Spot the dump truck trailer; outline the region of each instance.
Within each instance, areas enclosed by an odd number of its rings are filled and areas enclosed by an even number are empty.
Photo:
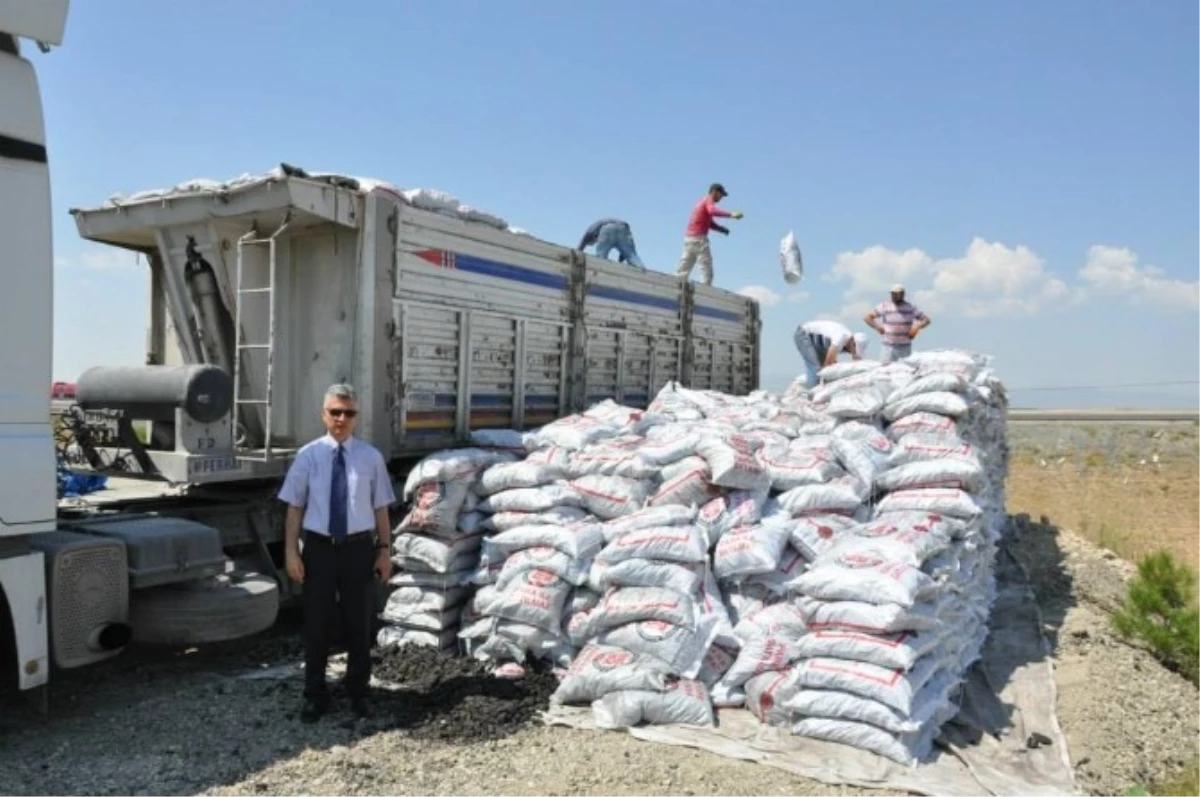
[[[78,379],[76,402],[86,409],[118,408],[155,426],[143,458],[148,470],[174,484],[210,484],[280,476],[298,447],[323,433],[320,410],[324,389],[333,382],[350,382],[360,393],[359,435],[395,461],[465,443],[474,429],[536,427],[605,399],[643,408],[668,381],[744,395],[758,387],[760,319],[754,299],[601,259],[515,231],[502,220],[460,205],[439,191],[403,191],[378,181],[310,172],[284,165],[268,173],[223,183],[197,181],[71,211],[82,238],[143,254],[152,278],[147,368],[91,369]],[[214,397],[201,418],[161,400],[182,395],[200,378]],[[223,396],[218,370],[229,374],[229,397]]]

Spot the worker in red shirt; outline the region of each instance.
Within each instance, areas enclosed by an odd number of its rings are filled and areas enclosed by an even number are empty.
[[[744,216],[739,211],[729,212],[718,208],[716,204],[729,195],[721,183],[715,183],[710,186],[707,194],[697,203],[692,212],[686,229],[683,253],[677,268],[677,275],[687,278],[695,265],[699,263],[702,283],[711,286],[713,279],[713,263],[708,235],[711,229],[728,236],[728,229],[716,223],[713,219],[726,217],[738,220]]]

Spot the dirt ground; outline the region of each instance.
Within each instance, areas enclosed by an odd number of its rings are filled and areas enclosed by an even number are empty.
[[[515,715],[487,729],[471,722],[471,706],[489,699],[488,689],[461,682],[436,700],[420,699],[421,678],[434,678],[422,661],[411,666],[417,708],[363,722],[352,721],[344,708],[313,727],[297,723],[300,681],[275,677],[272,665],[297,662],[300,650],[294,624],[286,620],[251,645],[170,657],[132,650],[106,665],[63,674],[54,686],[48,718],[20,702],[0,715],[0,793],[11,794],[734,794],[852,794],[757,764],[725,759],[697,751],[642,743],[620,732],[586,732],[544,727]],[[1011,508],[1048,516],[1052,524],[1036,524],[1010,541],[1010,549],[1030,572],[1058,672],[1058,710],[1081,790],[1096,794],[1122,794],[1133,786],[1167,779],[1194,760],[1200,731],[1199,694],[1190,683],[1163,669],[1146,652],[1119,641],[1111,632],[1107,614],[1120,600],[1133,566],[1071,531],[1072,512],[1098,512],[1097,496],[1081,503],[1073,481],[1050,478],[1067,494],[1039,498],[1022,458],[1047,456],[1040,447],[1051,431],[1017,430],[1012,435],[1018,463],[1012,477]],[[1187,543],[1182,530],[1189,521],[1195,551],[1196,482],[1193,474],[1188,501],[1182,476],[1176,500],[1159,505],[1162,519],[1128,526]],[[1191,443],[1180,442],[1178,449],[1195,451],[1194,427]],[[1125,511],[1122,500],[1112,499],[1113,512]],[[1169,506],[1184,514],[1181,520],[1169,517]]]
[[[863,793],[854,789],[837,790],[760,765],[724,759],[696,751],[642,743],[620,732],[590,733],[530,724],[485,742],[437,739],[438,716],[426,717],[408,727],[387,727],[378,720],[354,723],[343,711],[312,727],[296,722],[300,683],[293,679],[234,677],[298,658],[295,632],[284,624],[250,648],[167,658],[130,654],[104,667],[66,674],[54,689],[50,718],[42,720],[26,706],[0,716],[0,793],[13,794],[738,794]],[[1094,794],[1121,794],[1134,785],[1169,778],[1195,756],[1199,725],[1196,688],[1162,668],[1145,652],[1118,641],[1109,630],[1106,611],[1119,598],[1129,567],[1083,540],[1051,526],[1033,526],[1011,548],[1032,574],[1058,667],[1059,714],[1081,789]]]

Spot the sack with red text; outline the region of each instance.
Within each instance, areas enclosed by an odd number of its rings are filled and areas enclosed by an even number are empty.
[[[756,453],[758,447],[742,435],[734,435],[728,438],[712,436],[703,436],[697,444],[697,453],[711,466],[711,484],[731,489],[760,490],[769,488],[771,483],[770,478],[757,458]]]

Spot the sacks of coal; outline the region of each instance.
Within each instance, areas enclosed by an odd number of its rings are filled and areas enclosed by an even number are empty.
[[[459,635],[471,655],[501,664],[545,657],[562,669],[556,702],[590,706],[599,724],[614,728],[640,722],[712,722],[712,707],[745,706],[762,721],[789,728],[796,734],[852,744],[907,764],[923,758],[955,704],[966,669],[979,655],[994,594],[993,560],[1004,525],[1005,392],[984,358],[964,352],[927,352],[895,364],[856,360],[822,369],[820,385],[738,397],[668,383],[644,411],[605,402],[531,432],[495,432],[473,441],[499,458],[478,469],[459,511],[479,523],[479,558]]]
[[[641,722],[711,724],[713,717],[708,685],[698,679],[722,619],[729,626],[708,570],[708,539],[693,521],[695,509],[671,512],[666,507],[650,509],[613,523],[605,535],[609,540],[596,555],[588,580],[597,602],[572,616],[567,631],[571,644],[581,650],[553,697],[556,702],[591,704],[598,723],[604,727],[624,727]]]
[[[487,466],[517,460],[517,454],[494,447],[475,447],[433,454],[420,461],[409,473],[401,494],[411,507],[393,531],[392,556],[394,571],[388,585],[389,594],[380,616],[384,624],[376,641],[385,649],[414,643],[451,651],[457,647],[457,633],[463,608],[471,596],[470,578],[477,568],[485,517],[479,508],[480,499],[475,489],[476,480]]]
[[[808,631],[796,644],[797,662],[784,689],[783,713],[790,712],[795,734],[855,745],[908,765],[928,756],[941,726],[957,711],[956,696],[970,666],[979,656],[987,631],[986,622],[995,594],[993,571],[996,541],[1003,526],[1003,483],[1007,460],[1003,439],[1005,400],[1003,388],[979,357],[959,352],[933,352],[847,378],[862,381],[843,390],[874,391],[873,413],[857,421],[877,426],[891,446],[872,435],[875,453],[861,447],[874,460],[869,520],[839,530],[796,583]],[[823,538],[809,528],[804,534],[809,541]],[[859,428],[853,435],[864,441],[868,431]],[[873,382],[872,377],[887,374],[886,383]]]

